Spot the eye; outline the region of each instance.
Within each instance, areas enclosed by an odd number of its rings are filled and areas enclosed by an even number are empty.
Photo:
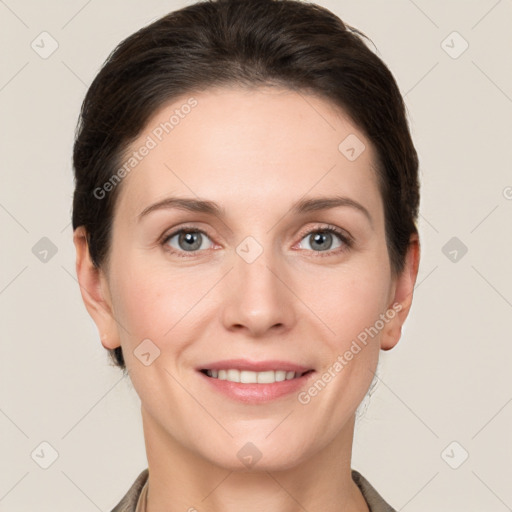
[[[340,229],[335,226],[328,225],[328,226],[311,230],[303,234],[299,246],[317,253],[327,253],[317,255],[321,256],[327,256],[333,253],[341,252],[349,250],[352,246],[353,242],[350,236]],[[166,250],[181,257],[186,257],[203,250],[212,249],[213,243],[208,234],[204,231],[195,227],[187,226],[179,229],[164,237],[161,243]],[[310,247],[303,247],[303,240],[307,240]],[[336,238],[338,241],[336,246]]]
[[[352,241],[348,235],[338,228],[334,226],[326,226],[328,227],[318,228],[308,231],[301,240],[300,247],[304,248],[302,244],[302,240],[307,240],[311,250],[315,252],[328,252],[329,254],[333,252],[339,252],[347,250],[352,246]],[[338,240],[338,244],[333,247],[333,243],[336,244],[336,237]]]
[[[210,248],[208,245],[207,240],[211,241],[207,233],[199,229],[191,227],[183,227],[165,237],[162,241],[162,245],[166,246],[170,252],[178,254],[180,256],[186,256],[185,252],[196,252]]]

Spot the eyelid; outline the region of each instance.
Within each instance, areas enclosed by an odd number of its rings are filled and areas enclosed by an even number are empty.
[[[339,236],[346,244],[353,244],[354,240],[352,236],[346,231],[334,225],[330,224],[323,224],[312,228],[308,228],[303,232],[299,235],[301,240],[305,237],[313,233],[325,231],[326,232],[332,232]]]

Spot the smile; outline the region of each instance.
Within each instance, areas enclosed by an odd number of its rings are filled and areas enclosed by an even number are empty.
[[[299,372],[280,370],[270,370],[258,372],[254,371],[233,369],[228,369],[212,370],[206,369],[201,371],[206,375],[214,379],[225,380],[231,382],[246,384],[270,384],[298,378],[314,370],[308,370],[304,372]]]

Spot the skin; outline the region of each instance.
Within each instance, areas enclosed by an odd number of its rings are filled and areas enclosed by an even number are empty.
[[[77,253],[77,273],[84,302],[97,326],[105,349],[122,346],[128,372],[140,399],[149,471],[148,512],[197,510],[212,511],[369,511],[365,501],[350,475],[355,413],[374,377],[380,351],[395,347],[410,308],[419,262],[418,237],[412,236],[404,270],[398,277],[392,274],[385,238],[383,205],[373,164],[376,155],[368,138],[337,108],[320,98],[284,89],[261,88],[250,90],[235,87],[208,90],[194,95],[199,104],[124,178],[114,217],[109,266],[97,271],[91,263],[82,227],[73,234]],[[204,363],[233,358],[288,360],[315,369],[317,380],[364,330],[395,304],[402,308],[307,405],[299,403],[296,392],[264,404],[248,404],[230,399],[210,388],[195,369]],[[226,210],[226,217],[174,209],[158,209],[138,220],[143,209],[168,196],[201,198],[217,202]],[[291,205],[300,199],[335,195],[351,198],[369,211],[371,221],[356,208],[348,206],[300,214],[291,213]],[[176,237],[162,245],[163,237],[189,224],[207,232],[200,249],[188,253]],[[159,109],[130,149],[138,149],[154,129],[186,101],[189,95]],[[317,248],[307,230],[323,230],[328,223],[341,229],[354,239],[350,248],[335,234]],[[355,134],[367,147],[355,161],[349,161],[337,148],[349,134]],[[249,235],[263,247],[263,253],[250,264],[238,255],[235,248]],[[161,354],[147,367],[134,356],[134,349],[147,338],[159,348]],[[236,453],[250,441],[263,455],[252,468],[244,467]],[[170,254],[165,247],[184,253],[186,257]]]

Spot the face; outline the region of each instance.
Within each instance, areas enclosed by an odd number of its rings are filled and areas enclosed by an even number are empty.
[[[205,460],[226,468],[241,469],[241,454],[262,455],[258,465],[273,469],[290,467],[315,456],[346,435],[357,408],[372,382],[380,348],[389,349],[398,341],[412,290],[410,277],[393,278],[385,239],[383,202],[377,184],[374,149],[364,134],[330,103],[316,97],[285,90],[224,88],[187,96],[160,109],[130,148],[130,154],[139,151],[136,165],[124,176],[115,210],[109,267],[100,287],[104,303],[93,314],[107,348],[121,345],[130,377],[141,399],[144,421],[155,432]],[[239,378],[253,383],[230,382]]]

